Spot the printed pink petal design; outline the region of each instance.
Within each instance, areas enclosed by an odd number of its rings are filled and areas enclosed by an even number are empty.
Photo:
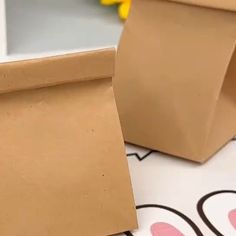
[[[230,211],[229,215],[229,219],[233,227],[236,229],[236,209],[235,209],[231,211]]]
[[[151,230],[152,236],[184,236],[180,231],[173,226],[169,224],[165,223],[156,223],[151,226]]]

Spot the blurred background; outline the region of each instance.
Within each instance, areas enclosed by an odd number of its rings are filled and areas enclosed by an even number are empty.
[[[80,50],[93,49],[105,47],[116,46],[119,40],[124,23],[119,17],[118,13],[121,5],[117,4],[111,5],[118,1],[104,0],[106,1],[95,0],[11,0],[5,1],[6,20],[7,50],[9,55],[40,53],[55,51]]]

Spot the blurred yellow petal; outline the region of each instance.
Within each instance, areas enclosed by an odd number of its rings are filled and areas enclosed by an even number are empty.
[[[122,2],[119,0],[100,0],[101,4],[104,5],[111,5],[116,4]]]
[[[119,12],[120,18],[125,20],[126,19],[128,18],[129,13],[131,5],[131,0],[125,0],[127,1],[122,1],[124,2],[120,4],[119,8]]]
[[[130,9],[131,5],[131,0],[100,0],[100,3],[103,5],[108,5],[119,4],[119,14],[120,18],[124,20],[127,19]]]

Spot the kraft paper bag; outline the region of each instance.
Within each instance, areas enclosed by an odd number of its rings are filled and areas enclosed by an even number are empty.
[[[131,14],[127,22],[119,47],[114,88],[123,131],[126,141],[180,157],[199,162],[204,162],[229,141],[236,133],[236,4],[235,0],[221,1],[213,0],[209,1],[197,0],[188,1],[146,0],[133,0]]]
[[[27,61],[6,63],[0,65],[0,166],[0,236],[14,236],[18,235],[31,236],[63,236],[67,235],[96,236],[103,236],[125,231],[132,228],[136,228],[136,216],[130,180],[122,136],[111,83],[114,66],[114,49],[109,49]]]

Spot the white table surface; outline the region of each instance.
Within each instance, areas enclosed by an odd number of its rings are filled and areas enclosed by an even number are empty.
[[[219,235],[228,236],[236,236],[236,141],[232,141],[206,163],[202,165],[169,156],[138,147],[127,145],[128,160],[132,179],[136,203],[139,208],[137,211],[140,229],[125,235],[142,236],[213,236]],[[208,224],[203,221],[202,214],[202,210],[216,232],[209,229]],[[213,194],[202,205],[201,199],[208,194]],[[176,231],[170,231],[170,225],[175,228]],[[234,220],[234,226],[229,220]],[[199,205],[199,213],[196,207]]]

